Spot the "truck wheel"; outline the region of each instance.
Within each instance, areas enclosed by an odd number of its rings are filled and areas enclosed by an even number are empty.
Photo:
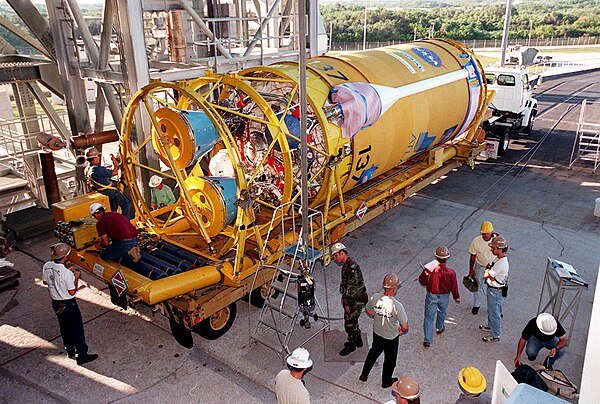
[[[499,146],[498,149],[498,155],[500,156],[504,155],[509,146],[510,142],[510,129],[506,128],[498,135]]]
[[[249,296],[251,304],[256,307],[261,308],[264,306],[264,303],[267,298],[267,294],[270,288],[271,282],[269,281],[258,288],[251,292]],[[276,289],[271,289],[271,294],[270,299],[276,299],[279,295],[279,291],[275,290]],[[281,275],[277,280],[281,281]]]
[[[237,310],[235,302],[218,311],[208,318],[202,321],[194,327],[193,331],[195,332],[204,338],[210,340],[216,340],[222,336],[230,329],[235,319]]]
[[[533,127],[536,115],[537,115],[537,109],[534,108],[531,112],[527,126],[523,129],[523,133],[530,133]]]

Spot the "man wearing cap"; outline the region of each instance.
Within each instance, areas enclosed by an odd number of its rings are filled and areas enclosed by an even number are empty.
[[[152,210],[161,208],[167,206],[171,205],[175,202],[175,198],[173,193],[171,189],[168,185],[163,184],[163,181],[161,177],[157,175],[153,175],[149,181],[149,185],[151,189],[151,208]]]
[[[48,288],[52,301],[52,307],[57,317],[63,342],[69,358],[75,359],[80,366],[98,358],[98,354],[89,354],[85,338],[81,313],[75,298],[81,273],[77,268],[70,269],[65,266],[68,262],[71,247],[63,243],[58,243],[51,246],[51,261],[46,262],[42,269],[42,281]]]
[[[361,270],[359,265],[352,259],[348,255],[346,248],[342,243],[338,242],[333,245],[331,249],[331,254],[335,263],[342,266],[341,275],[341,281],[339,289],[341,296],[341,302],[344,309],[344,326],[348,336],[348,341],[345,342],[344,347],[338,354],[342,356],[345,356],[356,350],[357,347],[363,347],[363,342],[358,321],[363,308],[368,301],[368,297]]]
[[[437,312],[437,317],[435,321],[437,334],[441,334],[446,330],[444,325],[450,292],[457,304],[461,303],[455,271],[445,265],[450,256],[449,249],[445,246],[441,246],[436,249],[434,254],[438,263],[434,268],[430,270],[425,266],[419,278],[420,284],[426,287],[427,292],[425,302],[423,327],[424,331],[424,340],[423,345],[426,350],[431,346],[433,335],[434,318]]]
[[[469,248],[470,257],[469,262],[469,275],[476,279],[479,287],[477,291],[473,293],[473,301],[472,314],[477,315],[482,304],[483,288],[484,280],[483,275],[486,265],[493,261],[494,257],[488,245],[492,237],[499,235],[494,232],[492,223],[488,221],[484,221],[481,225],[480,230],[481,234],[473,239]]]
[[[546,369],[552,369],[555,362],[565,355],[567,342],[566,333],[562,325],[549,313],[541,313],[536,317],[531,319],[522,331],[521,337],[518,343],[517,354],[514,363],[516,369],[522,365],[520,360],[524,347],[529,361],[534,361],[542,348],[550,349],[550,351],[543,364]]]
[[[458,377],[458,381],[461,393],[455,404],[490,404],[492,399],[490,395],[486,392],[486,380],[482,373],[475,367],[469,366],[460,370]]]
[[[488,264],[484,272],[484,279],[487,285],[487,299],[488,325],[480,325],[479,328],[485,332],[490,332],[490,335],[482,338],[483,342],[496,342],[500,340],[500,336],[502,329],[502,322],[503,306],[508,290],[508,280],[509,264],[506,255],[508,248],[505,238],[499,236],[493,237],[489,245],[494,257],[491,263]]]
[[[139,249],[137,246],[137,230],[125,216],[117,212],[105,212],[106,207],[98,203],[93,203],[90,207],[90,214],[98,221],[96,227],[99,238],[96,245],[99,248],[105,248],[101,253],[101,258],[105,260],[117,260],[123,257],[130,255],[134,262],[140,261],[141,257]]]
[[[112,177],[118,175],[119,165],[115,156],[111,154],[111,159],[113,164],[113,168],[109,169],[101,165],[101,155],[95,147],[91,147],[86,150],[86,158],[89,163],[85,170],[85,175],[91,188],[102,194],[106,195],[109,199],[111,210],[115,213],[119,206],[123,215],[129,219],[132,219],[131,203],[127,197],[116,188],[112,182]]]
[[[411,377],[407,376],[401,376],[399,380],[392,385],[392,395],[395,397],[396,401],[389,401],[384,404],[420,404],[420,389],[419,385],[416,380]]]
[[[373,342],[366,359],[359,380],[366,382],[372,368],[383,351],[384,359],[382,374],[382,387],[385,388],[392,386],[398,379],[392,376],[396,365],[399,341],[399,336],[408,332],[408,320],[403,305],[397,300],[394,297],[399,285],[399,281],[397,276],[393,274],[387,274],[383,281],[383,292],[376,293],[369,300],[365,309],[367,313],[374,318],[373,329]]]
[[[277,403],[280,404],[306,404],[310,403],[310,395],[305,386],[303,378],[305,374],[312,370],[312,366],[313,362],[310,358],[309,351],[301,347],[295,349],[287,359],[288,369],[281,370],[275,378]]]

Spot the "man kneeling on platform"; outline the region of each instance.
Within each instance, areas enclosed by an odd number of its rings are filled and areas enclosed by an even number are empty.
[[[542,348],[550,350],[548,355],[543,362],[543,366],[547,369],[552,370],[555,362],[563,356],[566,352],[567,339],[566,332],[561,324],[550,313],[541,313],[536,317],[531,319],[523,330],[518,344],[516,357],[514,363],[516,369],[522,364],[520,360],[524,347],[529,361],[534,361]]]
[[[101,254],[101,258],[105,260],[116,260],[129,255],[135,263],[141,259],[139,247],[137,247],[137,230],[125,216],[117,212],[106,212],[106,207],[99,203],[93,203],[90,207],[90,214],[98,221],[96,227],[99,238],[96,244],[97,248],[104,248]]]

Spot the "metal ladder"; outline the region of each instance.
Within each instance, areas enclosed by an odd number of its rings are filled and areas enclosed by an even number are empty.
[[[311,330],[297,346],[303,345],[330,325],[315,294],[311,307],[307,307],[302,296],[298,296],[298,284],[310,279],[314,290],[315,285],[312,275],[317,261],[324,256],[323,245],[325,231],[321,212],[309,210],[308,229],[294,230],[301,221],[298,205],[290,202],[279,206],[274,213],[261,255],[259,267],[255,274],[254,285],[259,276],[264,276],[265,269],[273,269],[273,275],[268,284],[268,290],[254,330],[251,334],[252,339],[274,350],[282,359],[294,349],[290,347],[292,335],[297,324]],[[282,243],[280,253],[274,265],[265,265],[266,244],[274,237],[278,237]],[[302,231],[308,231],[308,246],[302,246]],[[318,327],[314,327],[311,323],[315,323]]]
[[[587,99],[583,100],[577,127],[577,132],[570,157],[569,170],[577,160],[589,161],[593,161],[593,172],[594,174],[600,165],[600,124],[590,122],[586,122],[586,113],[588,107],[594,107],[594,103],[588,103]]]

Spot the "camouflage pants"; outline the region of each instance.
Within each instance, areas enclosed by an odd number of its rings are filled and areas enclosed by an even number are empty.
[[[355,342],[361,338],[361,332],[359,326],[358,320],[362,312],[364,305],[362,304],[356,304],[354,305],[350,305],[350,311],[349,313],[344,310],[344,326],[345,330],[348,335],[348,342]]]

